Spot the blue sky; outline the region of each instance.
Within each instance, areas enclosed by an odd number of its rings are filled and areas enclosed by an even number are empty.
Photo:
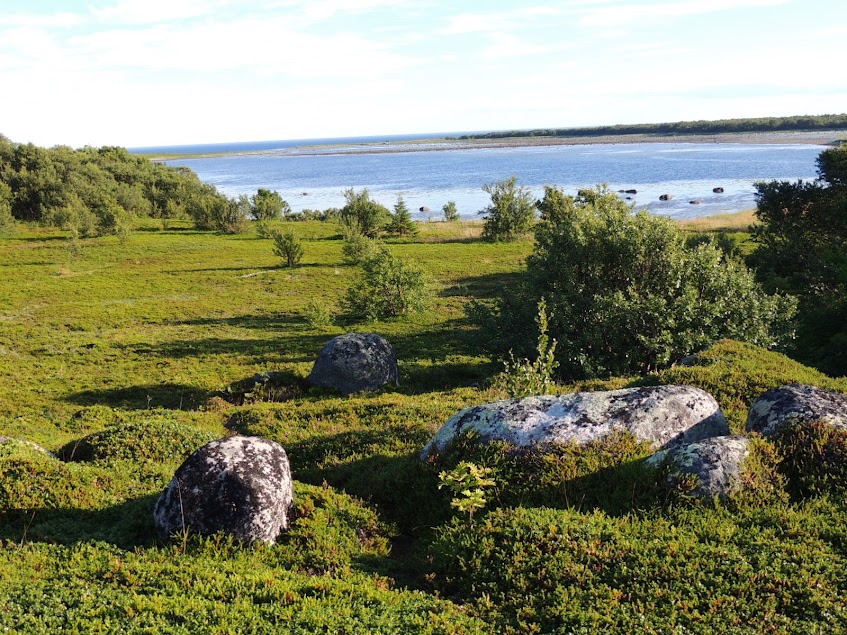
[[[571,126],[847,112],[847,3],[834,0],[564,0],[560,2],[393,0],[89,0],[85,2],[49,0],[5,0],[0,18],[0,132],[13,140],[44,145],[148,145]]]

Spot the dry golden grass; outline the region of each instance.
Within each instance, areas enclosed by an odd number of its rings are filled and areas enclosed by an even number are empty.
[[[701,218],[680,220],[676,222],[685,231],[703,232],[712,231],[745,231],[752,225],[758,224],[758,220],[755,215],[755,210],[752,209],[739,212],[723,214]]]

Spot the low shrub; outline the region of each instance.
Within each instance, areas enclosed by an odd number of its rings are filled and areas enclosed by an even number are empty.
[[[258,545],[247,549],[213,537],[184,552],[182,544],[141,550],[125,550],[100,542],[87,542],[71,546],[0,543],[0,631],[44,635],[62,632],[236,633],[310,635],[314,633],[367,633],[375,635],[479,635],[492,633],[486,625],[452,603],[415,591],[393,590],[385,577],[349,571],[341,578],[287,570],[274,561],[279,547]]]
[[[660,496],[653,470],[643,466],[643,459],[653,453],[648,444],[638,441],[629,434],[614,434],[599,441],[582,445],[570,444],[552,444],[524,449],[501,441],[481,443],[475,434],[463,434],[451,443],[444,452],[430,460],[431,467],[437,472],[452,470],[466,460],[491,471],[490,476],[496,484],[489,499],[489,507],[534,506],[587,509],[600,508],[616,514],[655,504]]]
[[[347,309],[354,318],[373,320],[380,318],[395,318],[420,312],[428,308],[432,296],[428,277],[416,262],[399,258],[383,246],[362,262],[362,273],[353,286],[349,288],[344,302]]]
[[[58,454],[66,461],[100,461],[123,460],[166,462],[181,461],[199,447],[217,438],[211,432],[173,421],[165,415],[151,415],[148,420],[125,423],[118,423],[105,429],[69,443],[62,447]]]
[[[845,555],[843,549],[847,512],[842,499],[798,509],[778,505],[732,512],[723,507],[686,509],[671,513],[611,517],[605,513],[518,507],[491,511],[472,526],[458,518],[441,528],[431,550],[434,587],[459,601],[467,602],[471,613],[491,622],[496,632],[511,635],[527,633],[685,633],[835,632],[843,629],[847,615],[843,600]]]
[[[357,560],[388,556],[390,533],[380,522],[375,512],[351,496],[338,492],[327,485],[317,486],[294,482],[295,505],[291,527],[279,539],[280,548],[287,549],[290,558],[286,566],[295,566],[311,574],[343,571],[349,571],[351,563]]]
[[[780,468],[787,480],[790,491],[794,497],[800,499],[810,496],[817,496],[827,493],[844,493],[847,489],[847,430],[838,428],[824,421],[794,423],[782,430],[774,442],[781,458]]]

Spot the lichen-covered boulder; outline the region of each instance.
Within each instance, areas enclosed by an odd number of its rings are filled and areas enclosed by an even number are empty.
[[[399,384],[399,375],[395,351],[390,343],[380,335],[372,333],[351,333],[338,336],[329,341],[321,351],[308,378],[308,382],[313,386],[337,389],[344,395],[362,391],[374,391],[389,383]]]
[[[293,501],[293,487],[288,459],[284,449],[277,443],[256,437],[234,436],[208,443],[192,453],[179,468],[155,506],[154,517],[157,530],[163,538],[185,530],[203,535],[224,532],[243,542],[261,541],[271,543],[288,527],[288,513]]]
[[[522,447],[551,443],[575,443],[580,445],[601,439],[615,432],[628,432],[641,441],[649,442],[655,449],[666,448],[710,437],[729,434],[727,422],[714,398],[700,389],[688,386],[668,385],[653,387],[641,387],[610,391],[577,393],[557,396],[542,396],[504,400],[464,409],[448,420],[424,448],[420,458],[442,451],[453,439],[466,432],[475,432],[483,442],[500,440]]]
[[[757,432],[765,436],[777,435],[786,425],[816,421],[822,421],[834,427],[847,430],[847,394],[824,390],[814,386],[798,384],[790,384],[764,392],[753,404],[749,411],[746,426],[747,432]]]
[[[708,501],[716,497],[723,499],[737,491],[742,485],[741,476],[744,462],[749,453],[749,438],[740,435],[715,437],[658,452],[647,460],[647,464],[658,468],[664,465],[668,468],[664,478],[666,486],[671,486],[687,475],[697,476],[697,484],[688,494]]]

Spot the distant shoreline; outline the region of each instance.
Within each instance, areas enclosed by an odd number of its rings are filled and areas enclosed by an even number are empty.
[[[140,154],[154,161],[164,161],[248,155],[312,156],[339,154],[362,154],[487,149],[573,145],[659,143],[677,143],[768,144],[836,145],[847,140],[847,129],[833,130],[727,133],[705,134],[668,134],[652,133],[569,137],[550,136],[510,137],[494,139],[475,139],[437,138],[406,141],[393,141],[341,144],[307,145],[265,150],[206,153]]]

